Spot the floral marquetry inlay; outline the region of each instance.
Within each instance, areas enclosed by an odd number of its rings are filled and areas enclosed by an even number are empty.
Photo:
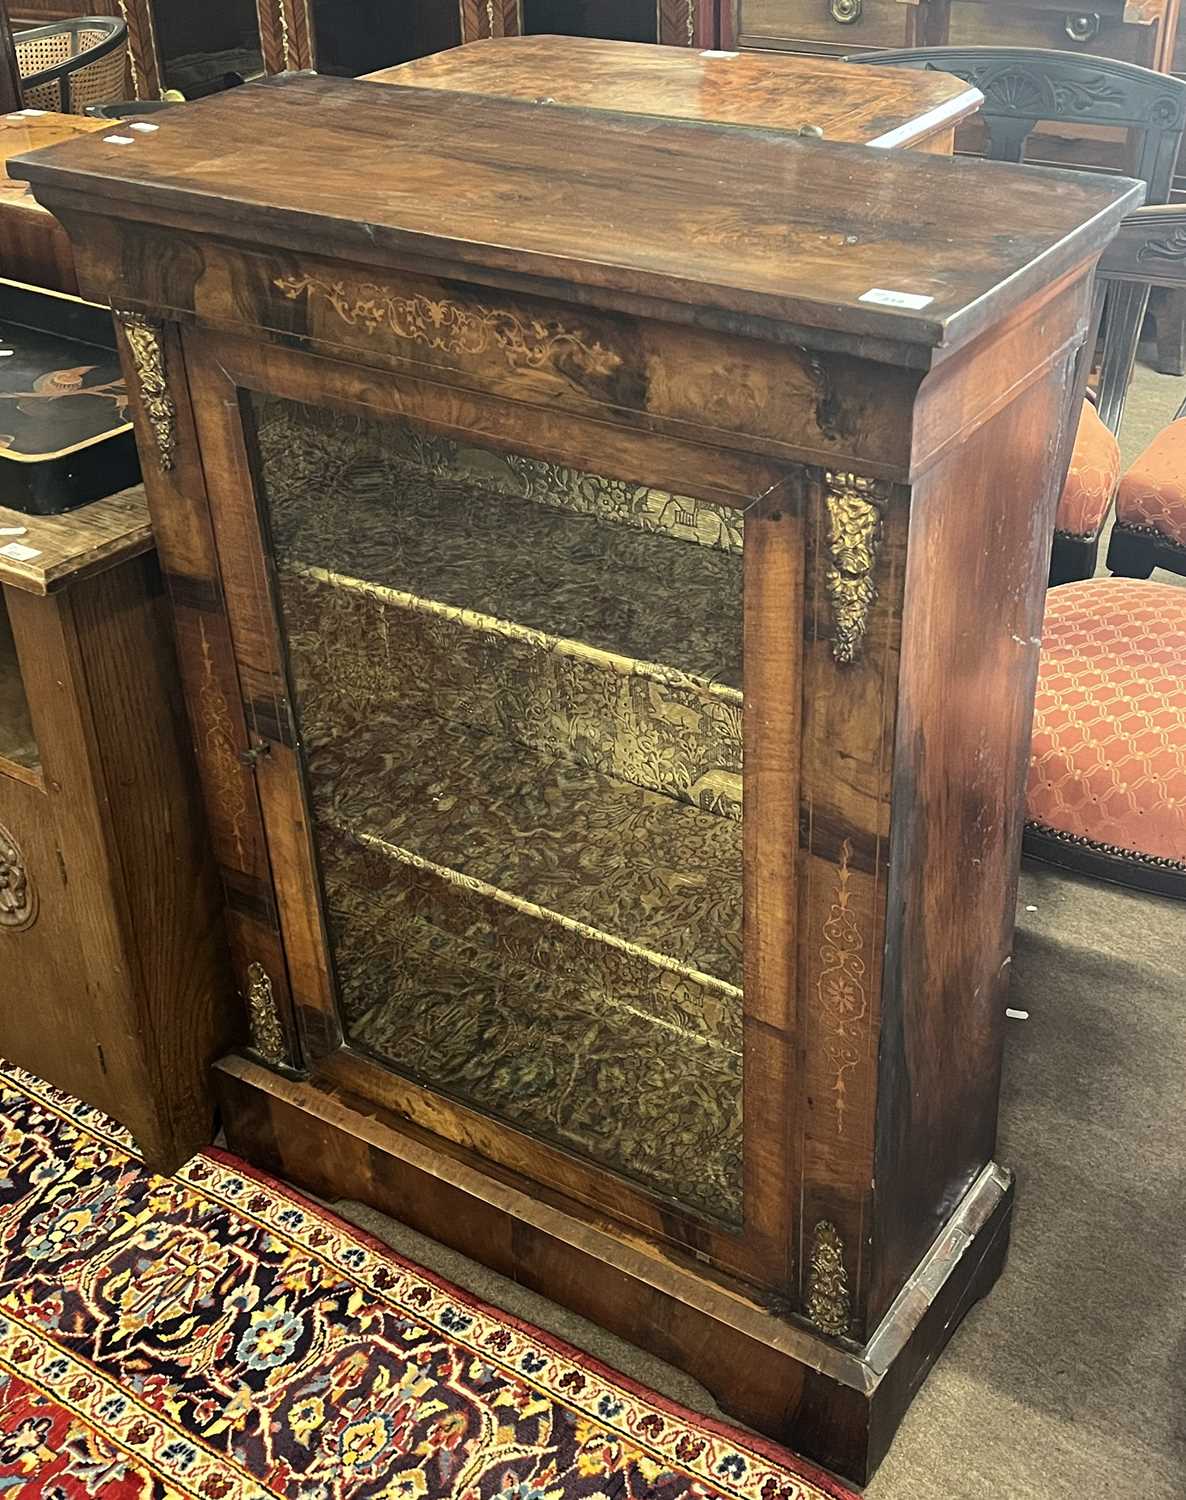
[[[501,352],[511,369],[540,369],[567,355],[578,355],[590,374],[611,375],[621,363],[620,355],[552,320],[524,317],[509,310],[428,297],[422,294],[402,295],[377,283],[362,282],[351,288],[341,281],[303,275],[274,278],[274,284],[291,301],[304,294],[324,298],[342,321],[371,335],[381,329],[438,351],[475,357],[493,349]]]
[[[864,1024],[868,1009],[868,997],[865,980],[867,966],[863,955],[863,935],[859,924],[850,907],[850,841],[844,841],[833,900],[828,918],[824,924],[817,989],[821,1016],[829,1034],[825,1052],[834,1071],[832,1087],[835,1104],[837,1134],[844,1135],[847,1107],[847,1076],[861,1063],[864,1053]]]

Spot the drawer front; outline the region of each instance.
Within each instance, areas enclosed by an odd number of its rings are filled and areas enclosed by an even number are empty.
[[[1127,23],[1100,12],[989,5],[978,0],[954,0],[949,13],[949,44],[955,46],[991,45],[1035,47],[1100,56],[1151,66],[1158,28]]]
[[[859,51],[868,48],[894,48],[912,45],[918,7],[903,0],[738,0],[736,15],[738,47],[796,50],[804,44],[828,44],[838,52]]]

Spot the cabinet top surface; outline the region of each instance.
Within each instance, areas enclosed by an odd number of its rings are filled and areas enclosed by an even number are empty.
[[[154,544],[143,486],[137,486],[58,515],[32,516],[0,506],[0,527],[5,545],[15,544],[21,555],[0,553],[0,586],[8,586],[39,595],[47,594],[77,579],[150,550]],[[22,555],[32,550],[34,557]]]
[[[35,150],[60,141],[110,128],[114,122],[41,111],[18,111],[6,116],[0,116],[0,209],[16,208],[40,214],[44,211],[34,198],[25,182],[8,178],[3,165],[11,155]]]
[[[1124,209],[1137,206],[1144,189],[1126,179],[1081,173],[1050,174],[1038,169],[803,139],[780,132],[580,109],[554,109],[518,101],[325,77],[288,76],[237,89],[156,115],[151,133],[119,128],[126,145],[95,134],[9,161],[9,174],[29,180],[48,204],[172,226],[192,238],[205,235],[458,279],[485,279],[588,301],[642,298],[661,317],[664,303],[929,346],[960,345],[1103,247]],[[870,290],[907,295],[909,301],[866,300]]]
[[[905,146],[951,128],[979,108],[983,95],[960,79],[937,72],[892,69],[862,70],[858,79],[850,65],[814,56],[755,52],[725,53],[585,38],[530,36],[480,41],[366,75],[372,81],[639,114],[792,130],[808,123],[822,128],[827,139],[890,147]]]

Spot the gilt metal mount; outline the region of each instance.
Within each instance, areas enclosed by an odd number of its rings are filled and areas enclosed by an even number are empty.
[[[868,627],[870,610],[877,597],[874,571],[882,538],[883,511],[887,498],[886,488],[873,480],[848,473],[827,472],[825,484],[828,519],[826,588],[834,619],[832,643],[833,656],[838,663],[853,663],[859,656]]]

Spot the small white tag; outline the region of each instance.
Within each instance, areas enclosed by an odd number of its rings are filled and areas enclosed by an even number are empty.
[[[128,125],[128,129],[142,133],[149,133],[157,131],[160,128],[158,124],[141,121],[133,121]]]
[[[924,308],[934,300],[934,296],[874,288],[863,293],[858,300],[865,302],[917,310]]]
[[[0,547],[0,554],[15,561],[26,562],[33,560],[41,555],[40,549],[32,548],[18,542],[12,542]]]
[[[1029,1019],[1029,1012],[1025,1010],[1010,1008],[1006,1008],[1005,1014],[1007,1018],[1024,1021]]]
[[[116,134],[103,137],[104,142],[115,144],[130,144],[134,143],[134,137]]]
[[[878,302],[885,308],[912,308],[916,311],[934,301],[934,297],[925,297],[915,291],[886,291],[884,287],[872,287],[859,296],[858,302]]]
[[[701,51],[700,56],[708,58],[736,59],[739,55],[739,52],[707,49]]]
[[[0,536],[17,536],[26,535],[28,528],[24,526],[18,526],[16,527],[0,527]]]

